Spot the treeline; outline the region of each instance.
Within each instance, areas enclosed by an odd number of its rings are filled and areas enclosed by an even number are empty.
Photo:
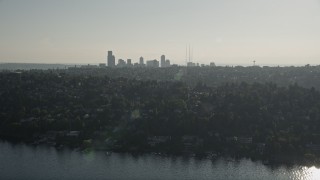
[[[146,80],[169,81],[183,81],[189,86],[195,86],[200,81],[211,87],[223,85],[225,83],[237,83],[246,82],[251,84],[255,82],[264,83],[272,82],[280,86],[284,86],[285,87],[296,83],[303,87],[309,88],[313,87],[319,90],[320,88],[320,81],[317,80],[320,78],[320,66],[311,66],[307,65],[302,67],[270,67],[266,66],[262,67],[256,66],[246,67],[238,66],[232,67],[228,66],[224,67],[219,66],[215,67],[181,67],[159,68],[71,68],[68,70],[61,70],[59,71],[74,75],[80,75],[105,76],[112,78],[124,77],[129,79]]]
[[[143,151],[153,149],[174,152],[183,152],[187,151],[202,152],[212,151],[223,154],[241,154],[251,156],[276,157],[314,157],[320,154],[320,93],[314,88],[304,88],[295,83],[286,87],[271,83],[235,83],[231,82],[211,87],[200,81],[192,87],[181,81],[170,81],[140,80],[124,78],[111,78],[106,76],[74,75],[66,73],[47,71],[27,71],[22,73],[3,72],[0,76],[0,136],[5,137],[14,137],[29,141],[49,132],[66,132],[77,131],[81,133],[76,142],[77,145],[94,146],[95,143],[115,150],[130,150]],[[67,142],[62,139],[59,143]]]

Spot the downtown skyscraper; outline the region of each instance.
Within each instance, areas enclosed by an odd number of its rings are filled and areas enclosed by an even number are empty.
[[[107,59],[107,63],[108,67],[115,67],[115,56],[114,56],[112,51],[108,51]]]

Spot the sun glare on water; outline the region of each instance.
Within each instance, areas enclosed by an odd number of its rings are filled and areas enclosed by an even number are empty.
[[[312,180],[320,180],[320,169],[315,167],[316,166],[312,166],[314,167],[306,168],[304,174],[303,172],[304,176],[305,177],[301,177],[301,179]]]

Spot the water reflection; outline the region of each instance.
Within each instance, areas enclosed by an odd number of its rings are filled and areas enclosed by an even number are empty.
[[[306,167],[302,168],[300,172],[300,176],[302,180],[303,178],[307,180],[319,180],[320,178],[320,169],[315,167],[315,166],[308,168]]]
[[[177,156],[173,157],[155,155],[151,154],[139,155],[112,153],[108,156],[103,152],[94,152],[94,151],[83,153],[66,149],[59,151],[53,148],[47,147],[34,147],[21,144],[13,144],[0,141],[0,179],[101,179],[205,179],[275,179],[279,179],[316,180],[320,179],[320,169],[316,167],[294,166],[281,166],[271,167],[263,165],[260,161],[254,162],[247,159],[242,159],[238,161],[234,161],[230,159],[219,158],[215,160],[181,157]]]

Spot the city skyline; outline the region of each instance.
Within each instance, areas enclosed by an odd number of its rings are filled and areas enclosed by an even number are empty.
[[[111,0],[79,1],[72,0],[66,1],[47,1],[33,0],[27,1],[9,0],[1,0],[0,5],[0,63],[20,62],[43,63],[97,64],[105,61],[105,50],[112,49],[120,57],[129,57],[135,62],[142,54],[145,59],[153,59],[165,54],[178,65],[185,65],[185,46],[190,45],[193,50],[193,61],[202,64],[208,64],[213,61],[218,64],[251,65],[254,60],[257,65],[273,64],[277,65],[320,64],[320,53],[318,49],[320,42],[320,0],[301,1],[297,0],[245,0],[241,1],[207,0],[197,1],[193,0],[159,1],[149,1],[145,0],[133,1],[124,0],[120,1]]]
[[[166,67],[170,67],[171,65],[171,64],[170,60],[165,58],[165,55],[161,55],[160,60],[161,61],[156,60],[158,59],[146,60],[146,63],[144,63],[144,59],[142,55],[137,61],[128,58],[126,61],[124,59],[120,58],[118,58],[118,62],[116,65],[116,57],[114,53],[113,55],[113,51],[109,50],[107,53],[106,59],[106,63],[99,63],[99,66],[104,67],[108,66],[109,67],[162,67],[160,68]],[[178,64],[173,64],[176,65]]]

